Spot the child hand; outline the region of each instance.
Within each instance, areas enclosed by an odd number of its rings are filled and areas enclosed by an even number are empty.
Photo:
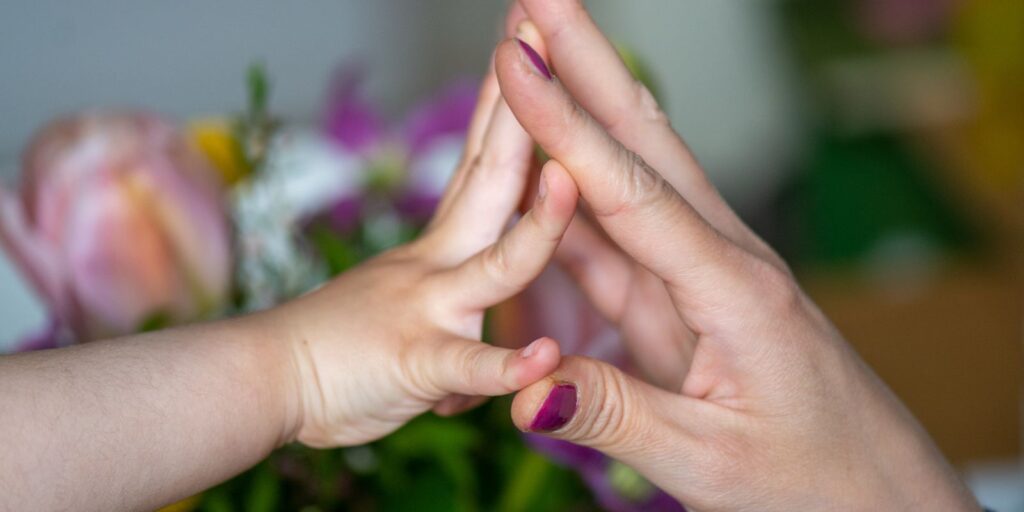
[[[533,144],[500,97],[493,71],[485,79],[461,164],[425,234],[420,239],[383,254],[342,275],[311,294],[259,316],[263,327],[289,344],[292,389],[285,438],[318,447],[359,444],[382,437],[431,408],[444,415],[472,406],[475,396],[508,394],[535,382],[553,371],[561,360],[558,345],[546,337],[516,351],[480,343],[484,310],[520,292],[548,263],[575,210],[578,193],[574,182],[561,167],[543,169],[541,190],[533,206],[509,231],[503,232],[519,202],[532,161]]]

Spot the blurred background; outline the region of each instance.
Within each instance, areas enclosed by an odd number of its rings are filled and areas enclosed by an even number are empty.
[[[999,511],[1024,510],[1024,472],[1021,468],[1024,291],[1024,2],[981,0],[798,0],[701,2],[673,0],[591,1],[587,4],[605,32],[642,61],[669,116],[726,197],[745,219],[790,261],[803,284],[864,357],[907,404],[986,503]],[[465,0],[419,2],[410,0],[273,2],[268,0],[185,1],[149,3],[107,0],[86,3],[42,0],[0,6],[0,181],[16,183],[23,149],[34,132],[58,115],[98,106],[141,107],[180,122],[247,108],[242,78],[251,62],[261,61],[273,83],[272,110],[286,122],[315,123],[320,118],[327,85],[340,64],[359,65],[365,77],[362,90],[386,119],[397,119],[424,97],[458,77],[476,77],[486,68],[505,2]],[[0,347],[9,346],[47,325],[46,309],[12,263],[0,256]]]

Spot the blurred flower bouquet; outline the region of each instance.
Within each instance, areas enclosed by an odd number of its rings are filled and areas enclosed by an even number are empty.
[[[16,193],[0,188],[0,242],[50,308],[53,320],[46,331],[20,344],[20,350],[50,348],[270,307],[303,293],[374,254],[411,239],[425,225],[459,159],[477,91],[473,83],[455,82],[416,108],[398,124],[390,126],[360,94],[361,74],[351,68],[340,71],[330,85],[319,126],[283,123],[268,109],[269,83],[261,68],[253,67],[248,74],[249,106],[239,115],[196,120],[181,128],[150,113],[97,111],[62,118],[42,129],[26,149],[22,186]],[[508,419],[508,400],[496,400],[460,417],[442,420],[427,414],[387,438],[366,446],[332,450],[286,446],[250,472],[171,508],[182,510],[339,510],[558,510],[595,508],[588,484],[602,506],[619,510],[674,510],[680,508],[631,470],[587,449],[534,437],[528,443],[580,472],[570,471],[531,451]],[[522,322],[523,315],[564,312],[558,336],[570,344],[568,350],[617,360],[616,335],[580,300],[564,277],[548,272],[541,290],[493,318],[511,344],[546,321]]]

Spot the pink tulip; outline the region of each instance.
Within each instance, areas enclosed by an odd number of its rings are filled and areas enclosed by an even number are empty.
[[[28,147],[24,158],[22,182],[18,195],[0,187],[0,242],[60,320],[83,341],[132,332],[155,317],[174,323],[200,318],[219,311],[228,296],[231,272],[229,226],[221,206],[219,185],[205,163],[173,126],[152,115],[133,112],[91,112],[57,120],[39,132]]]

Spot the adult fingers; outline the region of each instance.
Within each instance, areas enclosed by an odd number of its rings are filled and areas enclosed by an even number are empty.
[[[567,355],[551,375],[523,389],[514,398],[511,412],[513,421],[520,430],[542,434],[596,449],[631,466],[667,491],[679,497],[678,490],[685,487],[687,473],[694,468],[702,448],[702,436],[717,419],[715,413],[717,406],[660,389],[628,376],[617,368],[599,360]]]
[[[656,168],[705,219],[725,236],[751,251],[779,264],[778,256],[747,227],[724,201],[708,179],[686,144],[672,128],[666,116],[649,90],[637,80],[623,62],[615,48],[591,18],[580,0],[520,0],[522,4],[547,44],[547,50],[560,81],[584,109],[603,125],[609,134]]]
[[[574,280],[579,288],[601,314],[616,325],[632,358],[650,382],[668,390],[679,390],[695,348],[696,338],[678,318],[678,314],[662,280],[636,264],[616,247],[582,215],[576,214],[554,257]]]
[[[549,73],[540,57],[523,41],[510,40],[500,44],[496,54],[496,70],[503,95],[520,123],[551,157],[561,162],[571,174],[602,227],[614,241],[635,259],[671,285],[682,296],[692,295],[698,301],[705,302],[715,294],[724,301],[735,297],[734,292],[745,284],[745,253],[720,235],[662,177],[635,154],[623,147],[584,111]],[[722,288],[731,284],[736,286],[723,295]]]
[[[526,347],[516,350],[497,347],[473,340],[463,339],[454,339],[429,347],[423,345],[424,353],[416,354],[410,364],[425,365],[409,373],[428,379],[420,386],[442,396],[450,394],[496,396],[507,394],[520,389],[543,378],[556,368],[561,357],[557,342],[549,338],[540,338]],[[441,412],[455,412],[457,406]]]
[[[514,0],[509,3],[504,22],[505,37],[513,37],[519,29],[521,23],[527,19],[528,15],[522,5],[517,1]]]
[[[637,80],[623,62],[614,46],[602,33],[579,0],[521,0],[522,5],[546,42],[551,61],[561,81],[580,104],[617,139],[630,149],[641,154],[657,168],[666,169],[685,166],[687,178],[680,178],[678,185],[687,185],[689,180],[706,182],[692,155],[669,125],[667,118],[645,86]]]
[[[477,310],[494,305],[520,292],[541,273],[553,254],[575,211],[578,194],[576,186],[569,174],[556,162],[549,162],[543,169],[541,178],[542,188],[532,209],[495,243],[458,266],[437,274],[435,285],[447,302],[469,310]]]

